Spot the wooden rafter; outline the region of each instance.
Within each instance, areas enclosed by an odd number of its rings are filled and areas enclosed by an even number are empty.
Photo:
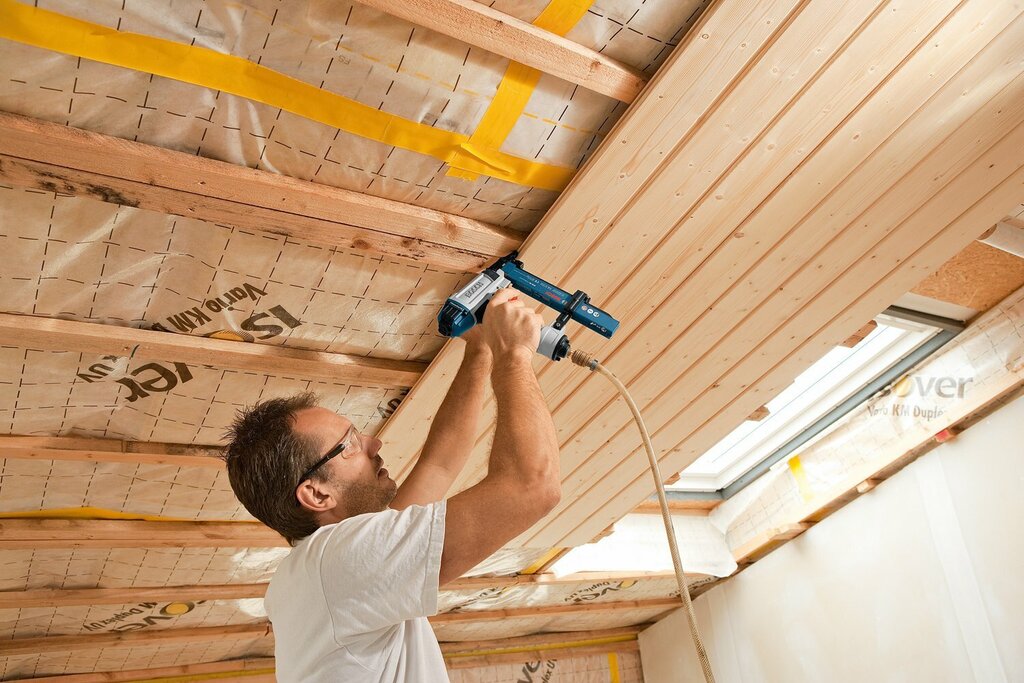
[[[520,63],[626,103],[632,103],[645,85],[645,79],[638,71],[591,49],[493,9],[487,5],[469,0],[407,0],[401,3],[384,0],[358,0],[363,4],[394,16]]]
[[[0,550],[70,548],[145,548],[168,547],[288,547],[288,543],[274,531],[257,522],[196,522],[6,518],[0,520]]]
[[[0,112],[0,182],[78,196],[253,230],[300,240],[407,259],[462,271],[478,269],[517,247],[522,239],[515,231],[421,207],[292,178],[60,125]]]
[[[32,589],[21,591],[0,591],[0,609],[79,606],[99,604],[129,604],[141,602],[158,602],[178,600],[234,600],[264,597],[268,583],[232,583],[171,586],[65,589]],[[672,572],[587,572],[562,576],[548,574],[499,577],[472,577],[459,579],[443,586],[443,591],[453,591],[514,586],[581,585],[610,581],[639,581],[673,578]]]
[[[273,673],[276,661],[271,657],[232,660],[156,668],[72,674],[23,679],[24,683],[125,683],[194,677],[193,680],[202,680],[204,676],[217,681],[227,681],[242,680],[248,683],[273,683],[275,679]],[[239,679],[229,678],[230,673],[245,677]]]
[[[466,611],[440,614],[430,618],[431,623],[440,624],[536,617],[543,616],[554,616],[584,612],[588,614],[596,612],[650,610],[669,610],[683,605],[679,598],[655,598],[642,600],[603,602],[594,602],[583,604],[550,605],[492,610]]]
[[[174,444],[141,442],[113,439],[66,437],[47,437],[0,435],[0,458],[105,462],[128,464],[169,465],[181,467],[198,467],[223,469],[224,463],[219,457],[220,449],[210,447]]]
[[[410,386],[417,380],[426,366],[421,362],[371,358],[254,343],[248,343],[75,321],[2,313],[0,317],[0,343],[23,348],[78,352],[88,354],[181,362],[272,374],[287,373],[304,377],[383,386]]]
[[[257,639],[265,637],[271,633],[270,622],[262,621],[256,623],[208,627],[157,629],[148,629],[120,632],[96,633],[80,635],[49,636],[0,640],[0,656],[88,650],[94,650],[106,647],[136,647],[148,645],[163,645],[171,643],[200,642],[240,639]]]
[[[55,608],[104,604],[124,605],[142,602],[168,602],[185,600],[194,601],[235,600],[257,598],[264,598],[268,583],[242,584],[236,584],[111,588],[69,589],[34,589],[23,591],[0,591],[0,609],[11,609],[51,607]]]
[[[445,656],[446,665],[450,669],[472,668],[509,663],[522,663],[524,659],[545,661],[573,657],[585,657],[595,655],[607,655],[611,653],[634,653],[639,652],[639,644],[637,640],[626,641],[569,648],[540,648],[527,650],[523,652],[506,652],[472,656],[458,657]]]

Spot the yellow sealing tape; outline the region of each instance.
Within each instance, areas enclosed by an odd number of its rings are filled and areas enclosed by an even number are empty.
[[[547,564],[561,553],[565,548],[557,547],[550,550],[541,556],[534,562],[519,573],[528,576],[536,573],[542,569]]]
[[[610,674],[610,679],[611,683],[621,683],[621,679],[617,655],[616,653],[609,653],[608,658]]]
[[[801,495],[805,502],[809,501],[814,498],[814,493],[800,459],[798,455],[788,459],[788,466],[793,476],[797,483]]]
[[[0,0],[0,37],[32,46],[148,73],[225,92],[269,105],[359,136],[433,157],[465,171],[485,175],[510,182],[555,191],[563,190],[574,174],[574,169],[535,162],[471,144],[467,136],[440,129],[384,112],[293,78],[239,57],[149,36],[121,31],[9,0]]]
[[[477,179],[477,174],[463,170],[462,155],[467,154],[480,155],[479,150],[498,150],[511,132],[517,120],[521,117],[541,75],[539,70],[511,61],[489,106],[473,134],[459,151],[447,175],[472,180]],[[562,37],[584,16],[594,0],[553,0],[532,24]]]

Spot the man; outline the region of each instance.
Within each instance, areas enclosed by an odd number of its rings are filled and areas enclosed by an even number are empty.
[[[230,483],[238,498],[254,516],[283,535],[294,547],[272,578],[265,601],[276,639],[276,673],[278,682],[395,682],[430,683],[449,680],[438,643],[425,617],[436,613],[438,588],[462,575],[543,517],[559,502],[559,481],[556,433],[531,365],[539,340],[541,317],[523,306],[510,290],[502,290],[488,304],[485,323],[467,333],[464,361],[437,413],[417,463],[401,487],[397,487],[378,452],[382,442],[357,432],[349,419],[315,405],[311,394],[261,403],[241,413],[232,428],[225,456]],[[461,470],[473,446],[488,375],[492,383],[498,410],[495,435],[486,478],[445,502],[444,495]]]

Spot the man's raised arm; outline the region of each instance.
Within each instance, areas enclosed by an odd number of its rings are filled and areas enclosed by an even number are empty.
[[[442,585],[457,578],[537,522],[557,504],[560,498],[557,438],[551,416],[533,370],[532,361],[539,339],[541,318],[518,302],[510,289],[495,294],[488,306],[486,322],[482,327],[483,337],[493,353],[492,381],[498,410],[495,437],[491,451],[487,476],[476,485],[448,500],[440,579]]]
[[[400,509],[413,505],[424,505],[441,500],[462,470],[475,444],[486,386],[492,365],[492,353],[489,346],[484,342],[479,328],[473,328],[463,336],[465,347],[463,360],[447,394],[435,416],[418,460],[389,507]]]

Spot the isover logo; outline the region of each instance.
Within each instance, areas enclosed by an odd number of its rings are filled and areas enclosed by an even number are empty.
[[[576,604],[596,600],[611,592],[627,589],[637,584],[637,580],[625,580],[616,582],[600,582],[576,591],[565,598],[565,602]]]
[[[164,604],[149,602],[139,603],[121,612],[116,613],[108,618],[87,623],[83,625],[86,631],[127,631],[143,629],[165,621],[171,620],[190,612],[199,604],[206,601],[177,601]]]
[[[973,382],[975,378],[967,377],[905,375],[889,388],[880,393],[880,397],[891,393],[900,398],[916,396],[924,397],[935,396],[942,398],[963,398],[967,389],[967,385]]]
[[[545,662],[541,661],[529,662],[525,663],[521,670],[520,676],[515,683],[548,683],[551,679],[556,669],[558,663],[554,660],[548,660]]]
[[[878,394],[878,399],[891,395],[898,399],[907,399],[903,401],[894,401],[889,404],[872,403],[867,409],[870,416],[910,417],[931,420],[942,416],[945,411],[940,404],[929,405],[928,399],[962,399],[974,378],[968,377],[906,375]],[[925,401],[923,405],[915,404],[914,399]]]

